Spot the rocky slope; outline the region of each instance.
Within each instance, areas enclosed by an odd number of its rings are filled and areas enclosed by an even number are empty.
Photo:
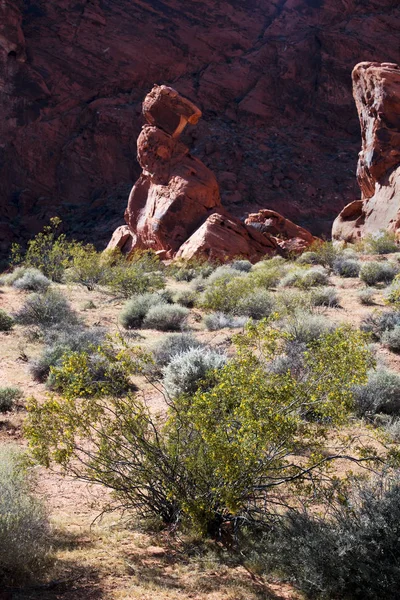
[[[223,204],[238,216],[262,208],[272,208],[317,232],[328,231],[333,218],[345,204],[358,196],[354,174],[359,142],[359,126],[351,95],[351,68],[359,61],[399,62],[400,17],[397,0],[227,0],[223,1],[169,0],[0,0],[0,241],[4,249],[13,236],[20,237],[39,229],[50,215],[60,214],[69,230],[97,243],[107,239],[118,222],[130,188],[141,171],[136,161],[136,141],[142,122],[139,103],[154,84],[170,84],[200,107],[205,116],[195,131],[188,128],[183,137],[198,157],[217,174]]]

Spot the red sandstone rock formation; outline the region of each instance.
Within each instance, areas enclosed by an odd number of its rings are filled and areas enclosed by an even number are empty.
[[[0,0],[0,241],[33,234],[51,217],[59,213],[68,231],[92,241],[88,232],[94,232],[96,244],[108,239],[120,220],[129,190],[141,171],[136,161],[136,140],[142,124],[140,102],[155,82],[168,83],[208,112],[195,131],[186,128],[183,141],[203,163],[214,171],[220,186],[222,203],[239,218],[266,205],[316,232],[330,228],[332,218],[355,196],[354,157],[359,144],[357,116],[352,100],[350,74],[353,65],[362,60],[397,61],[400,20],[398,0],[259,0],[214,2],[210,0],[161,0]]]
[[[142,174],[132,189],[125,214],[125,219],[128,227],[118,227],[107,248],[119,247],[124,253],[136,248],[151,248],[165,258],[179,257],[187,259],[197,256],[225,260],[239,256],[247,258],[254,262],[267,255],[295,250],[300,251],[312,243],[314,237],[307,231],[297,226],[274,211],[264,210],[250,216],[245,224],[227,213],[221,204],[218,185],[214,175],[202,162],[192,156],[179,138],[187,123],[197,124],[202,112],[191,102],[169,87],[156,85],[145,98],[143,104],[143,114],[148,123],[143,126],[137,142],[138,161],[142,168]]]
[[[273,236],[276,238],[278,246],[286,253],[301,253],[315,241],[318,240],[309,231],[295,224],[278,213],[267,209],[263,209],[258,212],[250,214],[244,224],[251,226],[258,226],[259,231],[265,234]]]
[[[390,63],[363,63],[357,65],[353,72],[353,90],[361,124],[362,140],[362,149],[359,155],[357,177],[363,199],[351,203],[345,207],[334,222],[332,236],[335,240],[343,240],[351,242],[368,234],[383,230],[394,232],[400,237],[400,66]]]

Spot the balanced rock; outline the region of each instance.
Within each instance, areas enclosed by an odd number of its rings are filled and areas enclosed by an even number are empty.
[[[362,149],[359,155],[357,177],[362,195],[361,199],[351,203],[344,208],[333,224],[332,238],[352,242],[366,235],[382,230],[393,232],[400,237],[400,66],[392,63],[374,63],[364,62],[357,65],[353,71],[353,91],[360,120],[362,137]]]

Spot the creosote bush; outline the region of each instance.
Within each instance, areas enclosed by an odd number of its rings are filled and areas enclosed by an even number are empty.
[[[33,481],[29,474],[22,465],[20,450],[12,446],[1,445],[0,450],[0,585],[3,590],[8,586],[24,583],[28,580],[34,580],[48,564],[50,554],[49,539],[49,527],[44,507],[32,493]]]
[[[11,330],[14,324],[14,319],[9,315],[2,309],[0,309],[0,331],[6,332]]]
[[[22,397],[22,392],[19,388],[11,386],[0,387],[0,413],[4,413],[12,410],[16,401]]]
[[[125,298],[129,298],[134,295],[160,290],[165,287],[165,282],[162,263],[157,255],[151,250],[138,250],[130,256],[128,262],[122,255],[118,256],[114,264],[112,260],[109,268],[105,268],[104,284],[109,288],[116,297]]]
[[[394,253],[399,252],[399,248],[396,242],[394,233],[392,233],[382,230],[368,236],[365,240],[365,245],[367,250],[373,254],[380,254],[378,255]]]
[[[346,422],[353,405],[352,387],[365,382],[372,360],[363,334],[348,327],[340,327],[309,345],[304,354],[307,380],[298,380],[289,373],[274,373],[267,369],[272,360],[281,355],[288,336],[276,328],[272,321],[248,325],[245,333],[235,337],[236,354],[223,366],[203,375],[202,383],[192,381],[193,360],[181,361],[196,352],[200,361],[206,354],[203,349],[195,349],[174,357],[166,369],[179,362],[183,368],[175,381],[181,387],[188,372],[187,386],[171,390],[174,398],[167,400],[167,414],[154,414],[143,401],[141,393],[118,397],[112,394],[86,397],[72,387],[64,397],[49,398],[42,403],[29,399],[25,432],[35,458],[43,465],[58,463],[68,472],[89,481],[101,482],[112,489],[125,508],[130,508],[143,516],[155,515],[166,523],[193,527],[204,534],[218,537],[227,524],[234,523],[236,528],[266,523],[273,514],[281,490],[283,499],[296,492],[298,498],[311,487],[312,495],[325,480],[324,472],[335,459],[343,457],[343,449],[334,452],[326,446],[326,423],[338,427]],[[137,350],[128,348],[130,371],[143,371],[143,361]],[[75,378],[81,377],[83,361],[80,357],[67,371]],[[311,422],[308,417],[312,409],[314,417]]]

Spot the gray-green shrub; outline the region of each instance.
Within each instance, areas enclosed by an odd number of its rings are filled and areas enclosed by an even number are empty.
[[[368,414],[383,413],[387,414],[400,415],[400,375],[385,368],[379,368],[369,372],[368,380],[366,384],[362,386],[354,386],[353,393],[356,411],[361,416]]]
[[[373,286],[382,283],[390,284],[398,272],[398,266],[389,262],[378,262],[372,261],[363,263],[359,275],[360,279],[369,286]]]
[[[202,348],[205,346],[190,333],[173,333],[167,335],[157,342],[157,346],[153,349],[153,354],[156,364],[160,366],[166,366],[171,361],[173,357],[189,350],[193,348]]]
[[[378,255],[393,253],[398,252],[399,248],[396,243],[395,238],[395,234],[383,230],[377,232],[368,236],[366,240],[365,239],[367,250],[374,254],[380,254]]]
[[[375,290],[369,287],[368,287],[361,289],[358,293],[358,297],[360,304],[370,306],[375,304]]]
[[[183,290],[177,294],[175,299],[177,303],[188,308],[192,308],[195,304],[196,299],[197,295],[195,291],[191,290]]]
[[[319,306],[334,307],[339,306],[339,298],[336,289],[333,287],[323,287],[312,290],[311,297],[311,302],[313,306]]]
[[[234,260],[230,265],[231,268],[244,272],[249,272],[252,268],[252,264],[250,261],[246,260]]]
[[[175,355],[169,363],[163,370],[163,380],[164,386],[168,394],[171,398],[175,398],[183,394],[193,394],[198,388],[201,382],[209,371],[222,368],[226,363],[227,359],[226,356],[211,349],[199,348],[191,348],[185,352]]]
[[[157,293],[145,293],[143,294],[138,294],[127,301],[120,315],[120,322],[125,329],[132,329],[141,327],[146,316],[151,307],[159,305],[166,305],[166,300]]]
[[[400,352],[400,325],[395,325],[392,329],[384,331],[382,335],[381,340],[382,344],[387,347],[391,350],[395,352]]]
[[[359,276],[361,266],[360,261],[349,258],[338,258],[333,264],[333,269],[336,274],[342,277],[349,278],[354,278]]]
[[[59,292],[49,290],[43,294],[36,293],[29,296],[21,308],[15,314],[15,321],[20,324],[25,325],[33,325],[44,329],[58,325],[62,323],[77,324],[78,318],[65,297]]]
[[[190,312],[187,308],[177,305],[160,304],[153,306],[149,309],[143,322],[143,327],[145,328],[154,329],[162,331],[177,331],[182,329],[185,325],[185,323]]]
[[[239,328],[244,327],[248,320],[248,318],[243,316],[237,317],[220,312],[206,314],[204,318],[204,323],[206,327],[209,331],[215,331],[226,328]]]
[[[375,340],[380,340],[385,331],[389,331],[400,325],[400,311],[394,310],[386,310],[388,311],[375,312],[364,318],[360,326],[361,330],[371,334]]]
[[[29,268],[25,270],[22,276],[14,281],[13,286],[18,289],[22,290],[38,292],[43,292],[47,290],[51,283],[51,281],[42,273],[37,269],[33,268]]]
[[[290,337],[294,342],[307,344],[318,339],[323,336],[334,331],[337,326],[322,315],[314,314],[304,311],[298,311],[280,323],[280,325],[290,336]]]
[[[256,289],[256,290],[238,301],[234,310],[234,313],[241,316],[247,316],[256,319],[260,319],[268,317],[273,312],[275,304],[272,295],[266,291],[261,289]]]
[[[0,584],[2,588],[8,585],[13,585],[36,577],[48,563],[49,553],[49,526],[43,505],[32,493],[32,482],[22,465],[21,452],[12,446],[0,445]]]

